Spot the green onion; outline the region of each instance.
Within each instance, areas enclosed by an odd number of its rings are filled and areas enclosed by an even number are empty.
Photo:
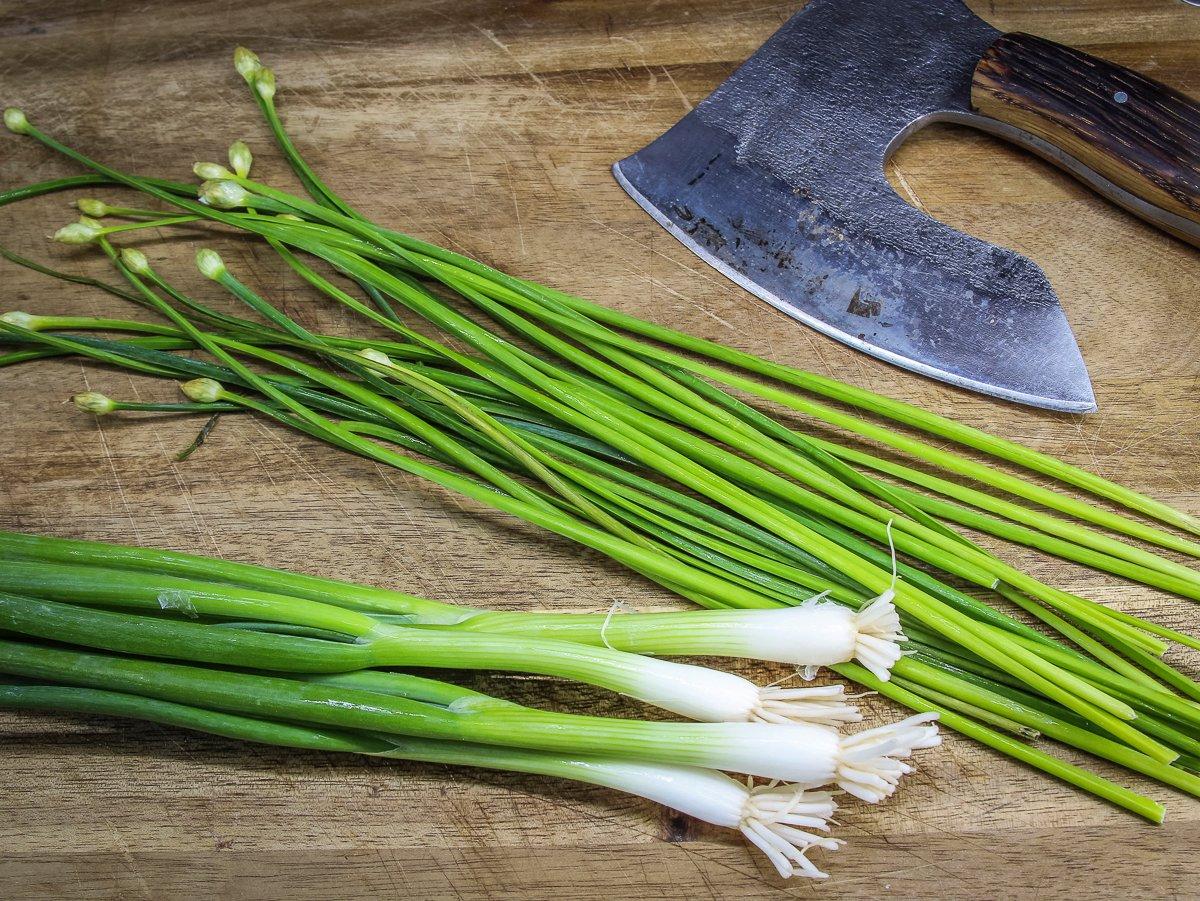
[[[144,610],[177,609],[181,612],[280,622],[335,632],[353,627],[369,634],[373,627],[360,618],[340,615],[328,607],[388,616],[394,621],[453,630],[542,637],[660,656],[730,656],[817,667],[857,659],[884,677],[899,655],[895,642],[902,640],[893,610],[886,602],[877,602],[857,613],[841,605],[817,602],[771,610],[723,610],[637,614],[566,614],[500,613],[456,606],[407,595],[273,569],[173,552],[0,532],[0,589],[22,595]]]
[[[563,753],[614,755],[631,761],[707,767],[796,782],[811,786],[833,784],[872,803],[889,796],[909,768],[898,759],[938,743],[932,716],[926,714],[843,738],[827,727],[795,723],[785,726],[762,723],[667,723],[609,719],[536,710],[475,693],[445,707],[359,689],[245,673],[82,652],[0,640],[0,671],[27,679],[55,681],[270,718],[424,738],[466,741]]]
[[[0,623],[15,632],[125,653],[298,672],[324,672],[392,666],[502,670],[558,676],[607,688],[693,719],[711,722],[853,722],[861,719],[854,708],[844,703],[840,690],[763,688],[730,673],[565,641],[482,632],[463,632],[390,625],[344,608],[243,589],[219,587],[172,577],[77,567],[9,562],[0,576]],[[231,633],[198,623],[182,623],[83,608],[11,593],[17,592],[84,603],[292,625],[345,636],[352,642],[314,642],[280,635],[258,634],[230,644]],[[267,658],[255,658],[263,644]]]
[[[619,758],[554,753],[517,748],[314,727],[250,717],[117,692],[58,685],[0,684],[0,708],[62,711],[132,718],[236,739],[288,747],[363,754],[389,759],[467,766],[551,776],[604,786],[653,800],[714,825],[736,829],[766,854],[781,876],[827,877],[805,855],[810,848],[837,850],[843,842],[823,834],[838,807],[830,794],[791,785],[748,786],[718,772],[694,767],[638,763]]]

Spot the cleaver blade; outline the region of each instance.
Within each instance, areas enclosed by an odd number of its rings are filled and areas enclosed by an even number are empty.
[[[800,322],[875,357],[945,382],[1008,400],[1069,413],[1096,409],[1086,366],[1057,297],[1040,267],[1024,256],[954,230],[905,203],[888,184],[883,167],[888,155],[914,130],[932,121],[953,121],[997,132],[1005,126],[971,111],[971,74],[983,51],[1001,34],[955,0],[916,4],[865,0],[813,0],[704,101],[660,138],[612,167],[617,181],[632,198],[685,246],[743,288]]]

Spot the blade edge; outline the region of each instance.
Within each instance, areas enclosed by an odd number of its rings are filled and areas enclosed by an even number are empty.
[[[1093,395],[1090,402],[1036,395],[997,386],[943,370],[879,347],[841,330],[800,310],[731,267],[697,242],[637,189],[621,170],[621,160],[611,166],[614,177],[622,189],[665,230],[697,256],[737,285],[782,313],[827,336],[885,362],[945,383],[1001,399],[1058,412],[1073,413],[1089,413],[1098,409]]]

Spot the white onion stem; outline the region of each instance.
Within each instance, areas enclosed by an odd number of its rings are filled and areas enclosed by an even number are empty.
[[[856,610],[817,598],[798,606],[769,609],[691,611],[684,613],[544,614],[483,612],[464,620],[457,629],[553,638],[644,654],[691,656],[724,656],[762,660],[806,667],[822,667],[856,660],[878,678],[886,681],[901,653],[899,643],[905,639],[889,591]]]

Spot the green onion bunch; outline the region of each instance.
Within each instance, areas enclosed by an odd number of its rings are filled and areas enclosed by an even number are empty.
[[[787,648],[793,662],[815,631],[843,628],[855,615],[832,602],[775,610],[702,611],[683,616],[614,614],[601,621],[566,614],[540,618],[532,629],[491,628],[497,614],[385,591],[192,555],[0,532],[0,707],[76,711],[132,717],[259,742],[537,773],[604,785],[650,798],[715,824],[737,829],[765,853],[781,875],[825,876],[806,856],[812,848],[836,850],[842,843],[826,834],[837,804],[827,785],[874,804],[891,795],[911,768],[905,759],[940,742],[932,712],[847,735],[838,728],[861,719],[839,685],[761,689],[730,673],[634,654],[619,647],[640,646],[658,653],[753,654],[759,644]],[[697,721],[689,723],[610,718],[534,709],[465,688],[402,672],[410,667],[536,672],[604,687]],[[578,628],[575,642],[535,634],[560,618]],[[724,770],[768,779],[766,785],[735,781]]]
[[[351,618],[288,622],[288,641],[328,640],[296,629],[351,636],[363,667],[404,665],[420,655],[392,630],[429,626],[481,637],[480,668],[526,667],[604,685],[691,717],[697,712],[616,674],[616,664],[569,664],[561,646],[542,661],[540,641],[623,654],[711,654],[724,631],[749,643],[717,653],[826,667],[968,737],[1147,818],[1162,820],[1161,804],[1048,752],[1045,737],[1200,797],[1200,684],[1162,658],[1172,643],[1200,649],[1198,638],[1047,584],[972,540],[962,527],[1186,598],[1200,600],[1200,572],[1180,560],[1200,556],[1200,519],[1064,462],[900,401],[679,332],[515,276],[369,220],[326,185],[301,157],[277,114],[275,75],[250,52],[239,48],[234,61],[307,198],[251,179],[252,155],[240,140],[230,148],[229,164],[196,163],[200,186],[123,173],[57,141],[10,108],[6,125],[79,163],[89,173],[0,193],[0,205],[58,190],[102,186],[130,188],[147,198],[145,208],[80,200],[85,217],[59,231],[57,240],[94,246],[110,260],[121,284],[72,277],[5,251],[8,260],[112,293],[151,315],[121,320],[10,313],[0,319],[1,365],[67,354],[179,382],[188,402],[155,404],[151,412],[252,413],[546,529],[605,555],[706,610],[638,617],[447,611],[296,575],[278,593],[359,614]],[[127,231],[214,226],[264,242],[317,293],[363,320],[358,335],[313,332],[246,283],[212,249],[199,248],[196,266],[238,305],[239,315],[217,309],[185,291],[121,239]],[[139,563],[138,551],[79,551],[51,560],[38,555],[0,590],[63,605],[140,605],[214,575],[247,591],[275,592],[279,586],[261,574],[167,554]],[[829,618],[828,628],[775,628],[768,618],[807,611]],[[97,568],[125,572],[97,595],[67,592],[67,584],[88,584]],[[743,728],[789,718],[787,697],[768,710],[764,698]],[[145,408],[89,394],[76,402],[101,414]],[[142,602],[129,571],[185,581],[183,586],[146,585]],[[504,658],[497,636],[524,641],[528,659]],[[19,536],[2,543],[12,560],[25,559]],[[222,606],[202,615],[255,619]],[[124,692],[130,685],[115,678],[93,687]],[[237,665],[214,651],[202,664]],[[76,580],[53,567],[90,568]],[[62,622],[40,608],[28,620]],[[109,615],[162,618],[153,610]],[[271,715],[290,720],[292,708],[271,708]],[[1053,479],[1054,489],[1016,472]]]

